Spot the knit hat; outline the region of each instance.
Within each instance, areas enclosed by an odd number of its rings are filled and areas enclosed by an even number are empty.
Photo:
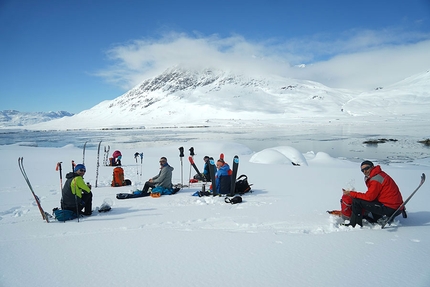
[[[369,161],[370,160],[366,160],[362,162],[361,165],[361,166],[366,165],[370,166],[371,167],[372,167],[374,166],[373,162]]]
[[[77,164],[74,169],[75,174],[78,170],[82,169],[86,171],[86,169],[84,165],[82,164]]]

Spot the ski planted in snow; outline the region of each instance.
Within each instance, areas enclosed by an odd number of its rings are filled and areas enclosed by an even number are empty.
[[[23,161],[23,157],[19,157],[18,160],[18,164],[21,172],[27,184],[35,199],[37,205],[42,216],[43,220],[44,220],[48,223],[50,222],[48,218],[52,218],[52,216],[48,213],[44,211],[41,205],[41,202],[39,198],[35,193],[29,180],[25,170],[24,167]]]
[[[98,179],[99,172],[99,168],[100,164],[99,165],[100,155],[100,149],[102,141],[99,141],[97,155],[96,173],[95,187],[97,187]]]
[[[62,185],[63,187],[62,180],[62,165],[61,167],[62,162],[58,162],[56,166],[56,171],[59,171],[60,181],[60,191],[62,191]]]
[[[194,147],[192,147],[189,149],[190,155],[191,156],[189,157],[194,158],[195,153],[194,151]],[[189,174],[189,178],[188,182],[190,182],[192,169],[191,167],[193,166],[190,164]],[[198,173],[199,175],[201,174],[199,173]]]
[[[87,141],[86,141],[83,146],[83,159],[82,164],[85,164],[85,153],[86,149]]]
[[[424,183],[426,178],[425,174],[423,173],[422,172],[420,184],[418,186],[412,193],[399,207],[382,225],[381,228],[382,230],[386,225],[387,224],[391,224],[391,223],[395,216],[399,215],[399,211],[403,209],[403,208],[413,196],[420,188]]]
[[[230,195],[234,195],[236,192],[236,182],[238,169],[239,163],[239,158],[236,154],[233,159],[232,174],[231,178],[231,182]]]
[[[216,196],[218,195],[217,190],[215,178],[216,172],[217,171],[214,159],[212,158],[214,157],[210,157],[209,160],[209,172],[211,180],[212,192],[213,195]]]
[[[110,146],[108,145],[109,146],[104,146],[104,152],[103,165],[105,166],[109,166],[109,156]]]

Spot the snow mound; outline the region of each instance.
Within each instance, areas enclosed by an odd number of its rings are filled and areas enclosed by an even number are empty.
[[[278,146],[280,147],[275,147],[262,150],[262,151],[258,152],[251,157],[250,162],[256,163],[269,164],[291,164],[303,166],[308,164],[304,156],[299,151],[292,147],[288,146]]]

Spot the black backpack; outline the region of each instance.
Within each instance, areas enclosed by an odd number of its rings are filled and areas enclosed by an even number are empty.
[[[246,175],[242,174],[237,179],[235,185],[235,193],[238,194],[242,195],[248,192],[252,192],[251,190],[251,186],[248,182],[248,179]]]

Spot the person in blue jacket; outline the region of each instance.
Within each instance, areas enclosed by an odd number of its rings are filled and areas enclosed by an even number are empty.
[[[217,193],[220,194],[230,194],[231,184],[232,171],[229,166],[223,159],[219,159],[216,164],[218,170],[217,170],[215,178]]]

